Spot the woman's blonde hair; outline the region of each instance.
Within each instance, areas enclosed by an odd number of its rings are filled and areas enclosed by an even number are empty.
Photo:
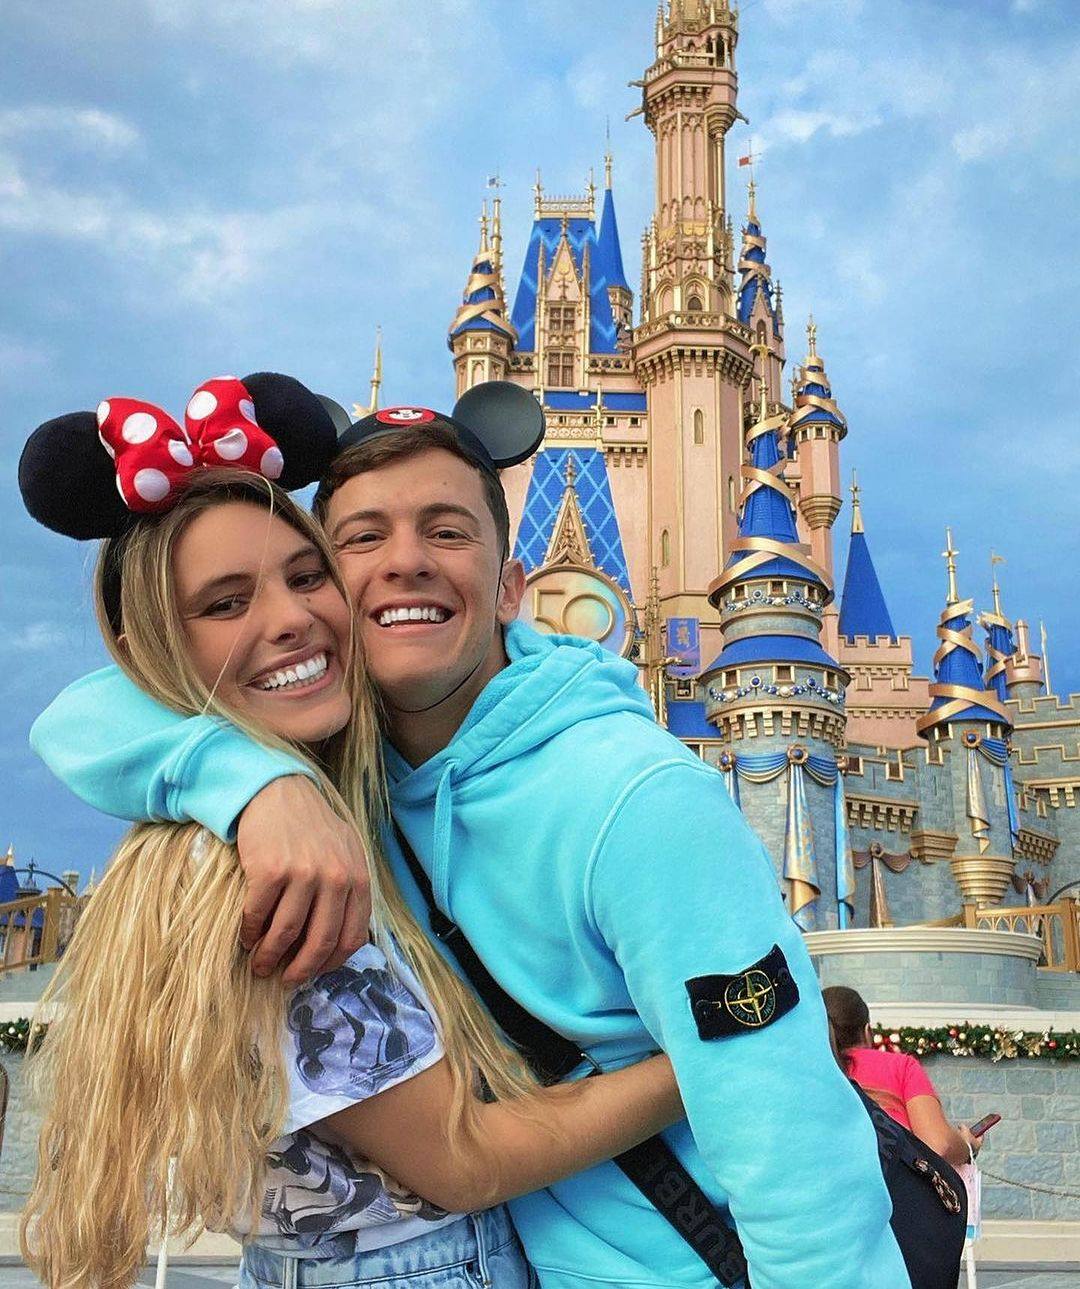
[[[33,1084],[45,1106],[37,1173],[20,1228],[23,1257],[50,1289],[123,1289],[135,1281],[149,1238],[167,1218],[173,1234],[194,1239],[203,1228],[226,1229],[243,1213],[259,1216],[266,1151],[281,1131],[288,1103],[282,1044],[287,991],[279,976],[256,978],[238,941],[245,886],[236,851],[195,825],[152,823],[134,826],[115,853],[42,999],[43,1014],[56,1016],[30,1062]],[[204,473],[173,508],[103,545],[95,585],[99,624],[110,652],[135,683],[151,697],[181,714],[221,716],[259,741],[305,759],[334,810],[358,828],[370,859],[375,936],[392,934],[433,1002],[453,1077],[454,1095],[447,1145],[470,1125],[479,1071],[496,1096],[533,1112],[536,1085],[518,1056],[498,1036],[488,1016],[421,932],[387,870],[377,838],[385,813],[376,703],[356,637],[347,670],[355,707],[350,725],[320,748],[319,759],[255,727],[206,688],[190,660],[182,618],[176,604],[172,557],[177,540],[197,515],[224,502],[248,502],[278,516],[317,547],[338,590],[348,598],[323,531],[281,490],[254,475],[231,470]]]

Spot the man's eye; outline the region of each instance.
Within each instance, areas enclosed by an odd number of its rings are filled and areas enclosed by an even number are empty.
[[[438,540],[462,540],[468,536],[462,531],[448,528],[440,528],[432,534]]]
[[[378,539],[379,534],[371,531],[353,533],[338,543],[337,548],[339,550],[350,547],[355,547],[372,543]]]

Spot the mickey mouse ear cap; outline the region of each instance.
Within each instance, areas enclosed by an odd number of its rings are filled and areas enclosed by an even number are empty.
[[[477,466],[492,474],[525,460],[538,449],[544,437],[545,421],[542,408],[532,394],[511,382],[493,381],[480,384],[467,391],[456,404],[451,417],[420,407],[390,407],[369,415],[349,427],[338,441],[338,453],[363,442],[406,428],[438,425],[454,432],[460,445]]]
[[[542,407],[531,393],[514,383],[505,381],[489,381],[477,385],[465,392],[455,405],[451,418],[464,425],[481,441],[497,468],[501,470],[526,460],[536,452],[544,438],[545,420]]]

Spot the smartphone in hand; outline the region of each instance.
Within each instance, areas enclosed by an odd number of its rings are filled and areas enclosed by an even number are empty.
[[[974,1137],[982,1137],[987,1131],[1001,1120],[1001,1114],[991,1113],[985,1116],[976,1123],[970,1126],[969,1130]]]

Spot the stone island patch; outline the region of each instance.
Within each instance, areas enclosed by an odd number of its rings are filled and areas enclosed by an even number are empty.
[[[700,1039],[708,1040],[764,1028],[792,1010],[799,1000],[799,992],[780,947],[775,944],[767,955],[735,975],[715,975],[695,977],[685,982]]]

